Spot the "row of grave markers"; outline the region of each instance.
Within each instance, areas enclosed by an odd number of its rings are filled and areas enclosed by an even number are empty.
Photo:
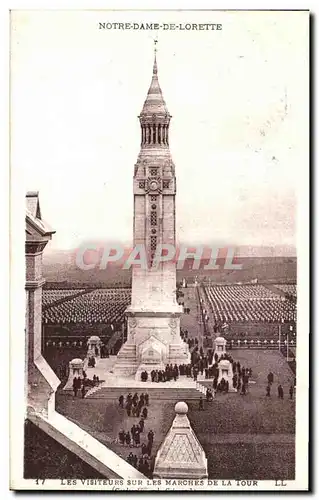
[[[250,340],[244,339],[246,340],[233,340],[227,341],[228,343],[233,344],[239,344],[237,345],[246,344],[244,345],[251,344],[258,344],[256,345],[265,344],[275,344],[275,343],[279,344],[279,343],[287,345],[287,340],[285,340],[281,342],[279,340],[275,341],[276,340],[269,340],[271,341],[264,339],[266,340]],[[296,344],[296,341],[292,340],[288,342],[292,345]]]
[[[287,345],[287,340],[282,341],[276,340],[270,339],[272,340],[246,340],[248,339],[242,340],[235,340],[231,339],[233,340],[227,341],[227,345],[235,346],[252,345],[261,347],[267,345],[275,345],[280,343],[282,345]],[[55,341],[49,340],[45,342],[45,347],[81,347],[86,346],[86,342],[82,341]],[[296,340],[290,340],[288,344],[292,346],[296,345]]]

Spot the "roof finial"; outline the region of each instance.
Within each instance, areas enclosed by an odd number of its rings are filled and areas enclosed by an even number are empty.
[[[154,60],[153,71],[153,75],[156,75],[157,73],[157,62],[156,58],[157,48],[158,39],[156,37],[154,40]]]

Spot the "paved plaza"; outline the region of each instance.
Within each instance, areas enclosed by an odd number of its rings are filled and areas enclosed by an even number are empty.
[[[239,393],[219,394],[213,402],[204,402],[204,411],[199,411],[197,400],[188,400],[189,410],[188,415],[192,426],[208,457],[209,478],[226,478],[230,477],[274,479],[274,474],[284,478],[292,478],[294,471],[294,460],[295,402],[289,399],[288,390],[293,377],[284,358],[276,351],[233,350],[231,355],[244,366],[251,367],[253,371],[252,380],[247,395],[242,397]],[[120,394],[126,395],[125,388],[118,388],[116,393],[113,388],[114,399],[96,398],[75,398],[70,392],[58,393],[57,398],[57,410],[78,424],[85,430],[91,432],[93,436],[125,458],[134,448],[119,445],[117,437],[120,430],[130,430],[133,424],[138,424],[138,418],[128,417],[125,410],[119,408],[117,399]],[[167,384],[167,400],[152,399],[152,391],[158,391],[158,384],[154,383],[154,389],[148,387],[150,401],[144,434],[141,435],[141,442],[151,428],[155,434],[153,452],[154,456],[169,429],[174,417],[174,406],[179,398],[172,386],[178,387],[179,381]],[[270,398],[266,398],[266,378],[269,371],[274,372],[274,385]],[[284,390],[284,400],[277,398],[277,384],[282,383]],[[143,392],[142,386],[136,389],[138,393]],[[227,463],[227,467],[223,470],[223,463]]]

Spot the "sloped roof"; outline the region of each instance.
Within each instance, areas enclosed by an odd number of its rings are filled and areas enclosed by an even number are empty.
[[[42,220],[40,207],[39,200],[39,193],[34,191],[30,192],[27,192],[26,197],[26,225],[30,224],[35,230],[39,232],[42,236],[54,234],[55,232],[46,222]]]
[[[155,53],[153,68],[153,72],[151,84],[149,88],[147,96],[142,110],[141,115],[150,115],[157,114],[164,115],[169,114],[166,104],[163,97],[158,78],[158,73],[156,55]]]
[[[157,454],[155,464],[154,473],[156,477],[188,477],[207,477],[207,460],[204,451],[191,426],[185,411],[184,407],[181,407],[181,403],[177,403],[175,407],[176,415],[172,425],[161,446]]]

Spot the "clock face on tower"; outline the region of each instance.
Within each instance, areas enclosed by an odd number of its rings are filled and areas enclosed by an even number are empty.
[[[151,193],[157,192],[157,193],[161,191],[160,182],[158,179],[155,179],[149,178],[147,181],[146,191],[149,192],[153,192]]]
[[[149,182],[149,189],[152,191],[156,191],[158,189],[159,185],[158,186],[158,181],[154,180],[153,180]]]

